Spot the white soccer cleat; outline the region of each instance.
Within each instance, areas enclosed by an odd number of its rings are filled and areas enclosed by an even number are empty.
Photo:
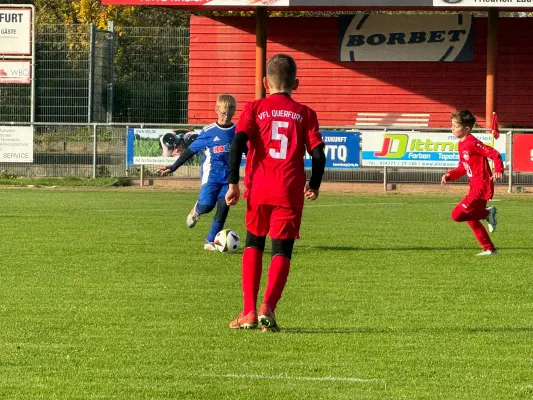
[[[212,242],[206,242],[204,245],[204,250],[212,251],[216,251],[217,249],[214,243]]]
[[[196,202],[194,206],[188,215],[186,221],[186,223],[189,228],[193,228],[196,224],[200,216],[196,211],[196,207],[197,203]]]
[[[489,233],[491,233],[495,231],[497,223],[497,211],[496,207],[492,206],[487,209],[489,213],[486,219],[488,226]]]
[[[498,251],[496,250],[483,250],[483,251],[477,254],[477,256],[484,256],[497,255],[498,253]]]

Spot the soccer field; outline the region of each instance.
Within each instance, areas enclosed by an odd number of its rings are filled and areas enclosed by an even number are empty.
[[[462,195],[336,195],[324,192],[316,202],[306,204],[300,239],[296,244],[288,283],[277,310],[280,334],[262,334],[259,330],[231,331],[227,323],[241,311],[240,264],[242,249],[236,255],[207,252],[202,248],[212,215],[202,217],[194,230],[185,227],[185,218],[195,201],[197,192],[126,189],[0,189],[0,199],[0,399],[347,399],[532,399],[533,393],[533,293],[531,286],[533,260],[531,196],[519,195],[497,196],[499,228],[491,235],[500,252],[498,256],[476,257],[479,247],[466,223],[453,223],[449,214]],[[244,241],[244,202],[231,209],[226,227],[236,230]],[[268,266],[269,253],[264,256],[264,272]]]

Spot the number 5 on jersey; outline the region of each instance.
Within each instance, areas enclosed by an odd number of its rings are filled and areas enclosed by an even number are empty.
[[[279,132],[279,128],[288,128],[289,123],[284,121],[273,121],[272,124],[271,140],[280,140],[280,150],[278,151],[273,148],[269,148],[269,154],[272,158],[277,159],[286,159],[287,155],[288,139],[286,135]]]

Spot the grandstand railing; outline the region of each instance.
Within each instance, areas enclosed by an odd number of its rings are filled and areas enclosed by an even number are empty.
[[[163,128],[172,130],[201,128],[203,125],[180,124],[104,123],[48,123],[0,122],[0,126],[34,126],[34,163],[0,163],[1,173],[24,177],[82,177],[93,178],[105,176],[150,179],[186,179],[199,178],[199,167],[190,162],[168,177],[159,177],[156,171],[157,165],[127,166],[126,153],[127,128]],[[388,184],[399,183],[439,184],[442,175],[447,169],[435,168],[401,167],[372,167],[362,166],[358,169],[341,170],[327,169],[324,176],[325,181],[382,183],[386,189]],[[497,185],[508,185],[508,191],[512,191],[514,186],[525,185],[533,185],[533,173],[517,173],[512,170],[513,148],[513,135],[517,133],[533,134],[533,129],[501,129],[501,135],[508,135],[506,169],[504,179]],[[381,129],[353,126],[325,126],[320,128],[326,131],[357,131],[363,133],[367,131],[399,131],[440,132],[450,134],[450,128],[397,127]],[[474,133],[490,132],[485,129],[474,129]],[[458,182],[467,182],[464,177]]]

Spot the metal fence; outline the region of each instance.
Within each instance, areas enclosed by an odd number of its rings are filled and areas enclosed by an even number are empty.
[[[0,84],[0,121],[13,122],[31,122],[31,110],[35,109],[35,121],[60,123],[109,122],[187,123],[189,29],[180,27],[154,28],[130,27],[114,32],[112,23],[107,30],[100,30],[92,25],[41,25],[36,27],[35,79],[36,97],[31,99],[31,86],[27,84]]]
[[[0,163],[0,171],[22,177],[100,177],[104,176],[141,178],[157,178],[156,165],[151,165],[128,167],[126,161],[126,150],[127,128],[152,128],[189,129],[201,127],[201,125],[149,124],[58,124],[34,123],[34,163]],[[362,167],[358,169],[340,170],[326,169],[324,181],[391,183],[413,183],[438,184],[446,169],[405,167]],[[504,178],[500,185],[508,185],[510,189],[514,185],[533,185],[533,173],[517,173],[512,171],[508,161]],[[194,159],[167,179],[199,178],[199,170]],[[512,159],[512,140],[508,140],[506,153],[508,160]],[[339,127],[323,127],[324,130],[333,131],[352,130],[355,128]],[[511,130],[501,132],[511,139],[516,132]],[[520,130],[520,133],[533,134],[533,130]],[[413,131],[406,128],[399,128],[394,131]],[[449,134],[448,130],[443,129],[439,132]],[[15,123],[12,125],[31,125],[22,123]],[[466,182],[465,176],[458,182]],[[481,133],[487,130],[474,130]],[[433,129],[426,129],[434,132],[439,130]],[[356,131],[365,132],[364,128]]]
[[[115,74],[114,89],[113,122],[177,123],[188,123],[188,80],[189,48],[189,28],[135,28],[124,28],[116,34],[117,40],[114,76]]]

